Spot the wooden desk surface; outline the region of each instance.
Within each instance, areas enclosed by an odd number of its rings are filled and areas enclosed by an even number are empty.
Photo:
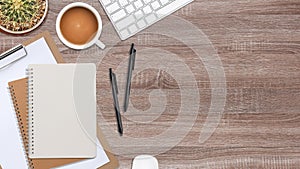
[[[107,75],[106,68],[111,67],[116,68],[120,61],[128,57],[128,50],[130,43],[135,42],[139,51],[147,47],[160,48],[175,53],[185,61],[194,75],[200,91],[200,98],[198,114],[195,123],[184,138],[175,146],[169,150],[157,156],[161,169],[176,168],[180,169],[191,168],[299,168],[300,164],[300,54],[300,0],[256,0],[250,1],[233,0],[229,1],[209,0],[196,0],[192,4],[173,14],[182,18],[193,24],[205,33],[217,52],[222,63],[226,77],[226,103],[220,120],[212,119],[211,123],[217,123],[217,127],[209,138],[203,143],[198,142],[203,127],[208,118],[212,97],[212,90],[207,70],[201,60],[197,60],[195,53],[182,43],[167,40],[163,42],[150,36],[146,37],[142,33],[130,39],[120,42],[104,56],[98,56],[104,58],[98,68],[97,81],[99,117],[104,119],[106,123],[101,125],[109,125],[116,130],[109,80]],[[175,123],[178,114],[180,103],[179,87],[177,81],[167,72],[154,69],[148,69],[135,76],[133,81],[131,101],[136,109],[141,111],[149,109],[151,105],[147,99],[151,91],[161,89],[166,93],[168,106],[157,119],[150,123],[138,124],[131,120],[129,111],[124,117],[124,128],[126,137],[154,137],[162,133]],[[46,30],[50,31],[66,61],[71,63],[77,61],[78,57],[88,55],[89,51],[98,51],[97,46],[85,51],[76,51],[66,48],[59,40],[55,31],[55,23],[56,17],[60,10],[73,0],[65,0],[63,1],[50,1],[50,10],[44,23],[36,30],[31,33],[21,36],[14,36],[0,33],[0,52],[7,50],[14,45],[39,33]],[[99,10],[105,25],[110,23],[97,0],[89,1],[84,0]],[[119,156],[121,168],[128,169],[131,165],[131,160],[128,156],[137,154],[125,154],[126,156]],[[141,39],[148,42],[140,42]],[[138,79],[140,83],[135,83]],[[158,141],[157,146],[161,146]]]

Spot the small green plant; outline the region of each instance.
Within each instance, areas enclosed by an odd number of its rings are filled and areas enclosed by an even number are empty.
[[[14,31],[21,31],[29,29],[36,25],[42,18],[45,12],[46,6],[46,0],[0,0],[0,25],[9,30]]]

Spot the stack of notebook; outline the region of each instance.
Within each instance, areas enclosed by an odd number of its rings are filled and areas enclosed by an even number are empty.
[[[107,144],[96,124],[96,70],[94,64],[34,64],[28,66],[28,78],[18,80],[9,82],[9,87],[14,106],[20,132],[25,151],[25,155],[28,161],[29,168],[42,169],[48,169],[57,167],[64,168],[94,168],[99,167],[102,169],[112,169],[118,167],[118,160],[109,152],[105,150],[108,149]],[[56,60],[63,61],[61,58],[57,58],[57,49],[50,46]],[[45,39],[52,42],[48,33],[44,33]]]
[[[12,82],[10,82],[9,85],[10,90],[13,100],[14,106],[16,111],[18,122],[18,123],[22,137],[25,150],[28,161],[29,168],[45,169],[47,168],[48,169],[59,166],[72,163],[83,160],[84,159],[78,158],[70,158],[58,159],[60,158],[54,159],[49,158],[39,159],[33,159],[29,158],[29,146],[28,148],[29,140],[27,120],[28,116],[27,105],[27,86],[23,86],[27,84],[27,79],[23,79]]]

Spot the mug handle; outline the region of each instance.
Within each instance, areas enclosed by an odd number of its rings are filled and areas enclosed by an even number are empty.
[[[99,40],[98,41],[97,39],[96,44],[99,48],[104,49],[105,48],[105,44]]]

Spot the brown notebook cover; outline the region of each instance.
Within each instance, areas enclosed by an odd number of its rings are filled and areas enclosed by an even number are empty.
[[[64,165],[80,161],[85,159],[77,159],[73,158],[69,159],[28,159],[28,140],[27,111],[27,78],[17,80],[9,83],[9,86],[16,113],[21,134],[28,161],[30,168],[41,169],[50,169],[50,168]],[[41,34],[23,44],[27,45],[42,37],[44,37],[55,58],[58,63],[65,63],[62,57],[50,35],[49,32],[45,32]],[[118,161],[113,154],[108,151],[108,145],[102,134],[100,130],[98,130],[98,136],[99,140],[103,146],[110,161],[110,162],[99,168],[102,169],[114,169],[119,166]]]
[[[42,169],[50,169],[50,168],[72,163],[83,160],[84,159],[49,159],[51,158],[45,159],[32,159],[28,158],[28,134],[27,117],[28,119],[27,110],[27,88],[26,90],[27,79],[22,79],[17,81],[9,83],[9,87],[14,106],[16,113],[17,118],[20,131],[20,133],[22,136],[24,148],[25,149],[28,162],[29,168]]]
[[[28,137],[27,114],[27,79],[22,79],[11,82],[8,83],[9,87],[12,98],[16,112],[17,120],[18,118],[18,123],[22,136],[24,147],[25,148],[27,157],[28,157],[28,150],[27,151],[28,145],[27,147],[28,141]],[[78,161],[83,159],[30,159],[28,158],[28,163],[29,161],[30,168],[41,169],[49,169],[53,167],[60,166]],[[105,139],[102,132],[101,131],[98,126],[97,135],[99,140],[104,148],[107,155],[110,161],[110,162],[99,168],[100,169],[114,169],[118,167],[119,165],[118,161],[115,156],[111,153],[110,153],[108,144]]]
[[[84,158],[80,158],[74,159],[76,158],[68,159],[29,159],[28,156],[28,136],[27,117],[27,82],[27,78],[24,78],[16,83],[14,86],[13,83],[9,83],[9,87],[13,87],[10,89],[14,105],[15,110],[17,114],[17,117],[18,123],[22,137],[24,148],[25,149],[29,167],[31,168],[42,169],[48,169],[52,167],[55,167],[72,163],[84,160]],[[43,32],[35,37],[23,43],[23,45],[28,45],[41,38],[44,37],[44,38],[52,53],[58,63],[64,63],[64,61],[49,32]],[[12,91],[16,90],[16,92]]]

